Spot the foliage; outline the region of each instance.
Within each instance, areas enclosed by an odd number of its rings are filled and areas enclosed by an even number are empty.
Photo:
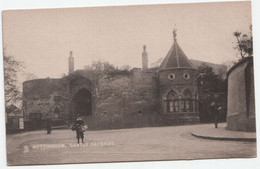
[[[131,66],[129,65],[124,65],[120,67],[121,70],[125,70],[129,71],[131,68]]]
[[[64,73],[63,73],[59,75],[61,76],[59,77],[64,78],[68,76]]]
[[[18,84],[17,73],[23,69],[23,63],[19,61],[15,60],[16,59],[12,56],[8,56],[4,54],[4,83],[5,95],[5,99],[6,105],[8,105],[19,102],[22,98],[22,94],[19,90]]]
[[[25,76],[26,80],[30,80],[37,79],[37,76],[35,74],[31,73],[26,73]]]
[[[128,75],[126,76],[130,75],[130,71],[126,70],[123,70],[117,69],[115,70],[110,72],[106,75],[115,76],[121,76]]]
[[[113,65],[108,62],[97,61],[93,61],[91,65],[88,65],[84,66],[85,70],[90,71],[91,71],[97,76],[95,77],[99,77],[103,75],[115,76],[118,75],[129,75],[130,71],[129,72],[130,67],[129,65],[125,65],[120,68],[122,69],[118,69]]]
[[[230,68],[234,66],[237,62],[238,61],[233,60],[230,60],[222,62],[222,65],[225,65],[227,67],[227,71],[229,71]]]
[[[252,29],[252,25],[250,26],[250,30],[249,34],[242,34],[242,33],[237,31],[232,34],[236,37],[237,41],[236,46],[235,45],[234,49],[239,51],[240,55],[241,58],[239,59],[243,59],[244,57],[253,56],[253,42]]]
[[[219,74],[217,75],[213,72],[213,68],[208,66],[204,63],[202,63],[198,68],[198,73],[199,75],[197,79],[198,86],[199,90],[211,93],[220,92],[224,92],[226,89],[226,79],[223,78],[223,74]]]
[[[99,60],[100,61],[95,61],[91,63],[93,64],[84,66],[85,69],[88,70],[93,70],[107,72],[114,71],[115,69],[114,65],[110,64],[107,62],[103,62]]]
[[[225,73],[221,74],[215,74],[212,67],[207,66],[204,62],[198,68],[198,74],[199,74],[197,79],[199,95],[200,118],[201,122],[211,122],[213,118],[210,107],[211,103],[213,100],[223,107],[223,110],[226,110],[226,106],[227,86],[227,80],[224,75],[225,75]],[[220,115],[220,119],[221,121],[225,121],[226,113],[225,115],[226,111],[222,111]]]

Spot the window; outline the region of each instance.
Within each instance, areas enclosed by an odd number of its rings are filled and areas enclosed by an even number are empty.
[[[169,111],[172,112],[174,111],[174,101],[169,101]]]
[[[171,72],[168,76],[168,79],[171,80],[175,79],[175,75],[172,73]]]
[[[182,95],[181,107],[181,111],[184,112],[189,112],[193,111],[192,96],[190,91],[189,90],[185,90]]]
[[[188,80],[190,77],[191,76],[187,73],[184,73],[183,76],[183,78]]]
[[[176,112],[180,111],[179,110],[179,102],[177,93],[174,91],[170,91],[167,96],[167,108],[169,113]]]

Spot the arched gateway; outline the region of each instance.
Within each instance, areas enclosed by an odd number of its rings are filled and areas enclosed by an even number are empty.
[[[93,107],[92,103],[93,103],[92,85],[91,81],[87,78],[83,76],[71,75],[72,77],[69,81],[68,85],[69,89],[70,97],[70,116],[71,118],[75,118],[77,114],[79,114],[85,117],[88,116],[92,116],[92,111]]]
[[[73,112],[74,116],[78,114],[81,114],[83,116],[92,116],[92,96],[90,91],[84,88],[81,88],[73,98],[72,101],[73,108]]]

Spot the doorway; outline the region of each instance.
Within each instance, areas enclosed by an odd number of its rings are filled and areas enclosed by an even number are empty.
[[[73,108],[74,116],[77,116],[75,115],[80,114],[82,116],[92,116],[92,95],[90,91],[84,88],[81,88],[73,98],[72,100],[73,104]]]

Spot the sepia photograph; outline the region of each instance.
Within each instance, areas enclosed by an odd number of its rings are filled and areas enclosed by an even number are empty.
[[[183,3],[81,7],[2,10],[2,29],[5,117],[3,112],[2,117],[5,121],[6,158],[8,166],[97,163],[162,161],[249,158],[257,158],[255,101],[254,59],[253,44],[252,1],[238,1],[226,2]]]

